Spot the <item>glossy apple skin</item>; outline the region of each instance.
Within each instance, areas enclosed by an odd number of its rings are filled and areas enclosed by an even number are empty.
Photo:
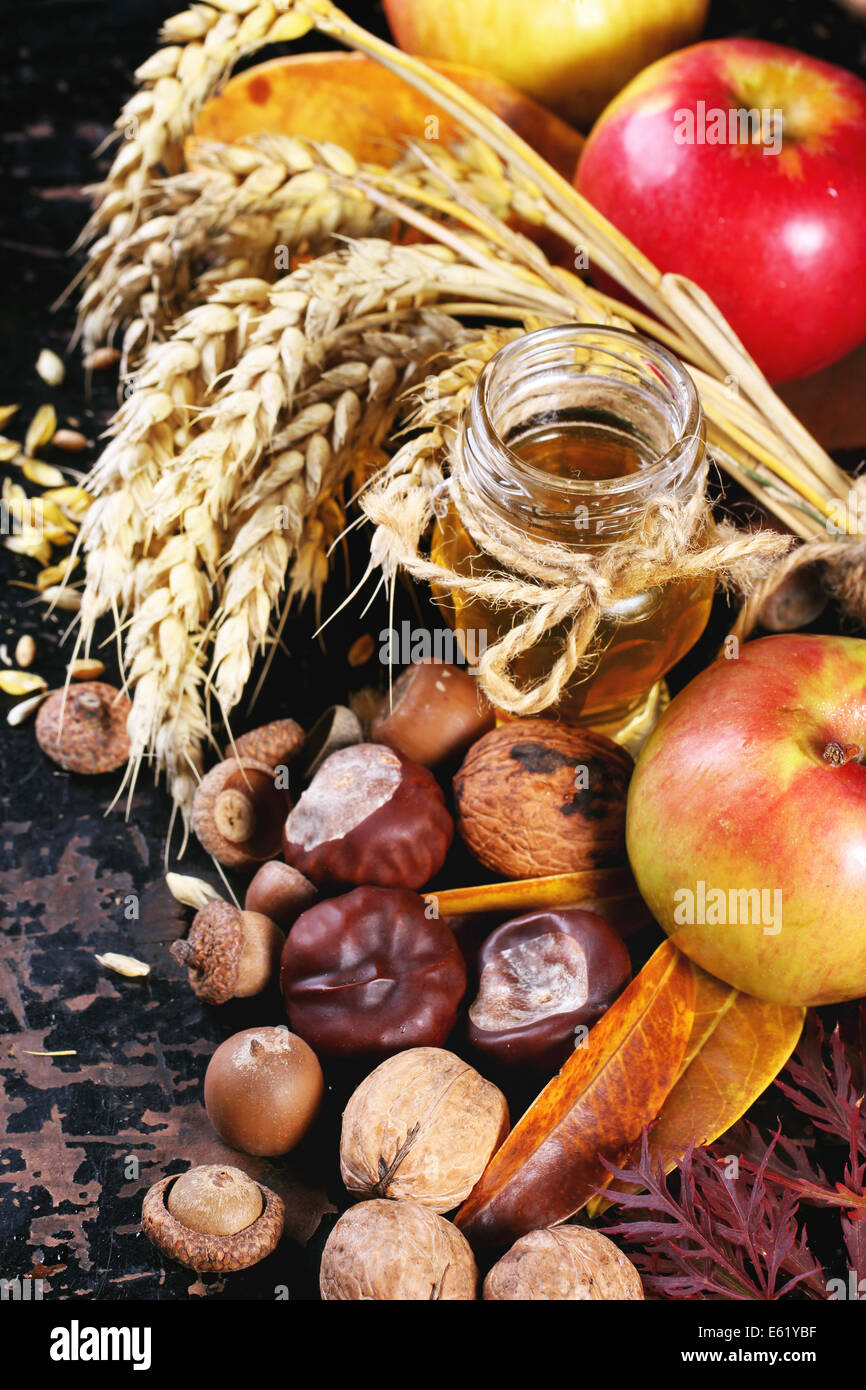
[[[663,271],[676,271],[692,279],[711,296],[765,373],[775,382],[801,377],[835,361],[866,338],[866,85],[851,73],[781,46],[752,40],[734,39],[702,43],[664,58],[643,72],[611,103],[593,128],[578,166],[576,187]],[[760,145],[677,143],[677,110],[697,111],[698,100],[709,109],[780,108],[787,118],[779,154],[764,154]]]
[[[585,131],[610,98],[633,76],[654,59],[697,38],[703,30],[708,7],[707,0],[593,0],[592,4],[569,0],[463,0],[383,0],[386,17],[397,44],[408,53],[471,65],[506,80]]]
[[[691,959],[717,977],[752,995],[787,1004],[818,1005],[866,995],[866,767],[857,761],[834,767],[822,756],[828,743],[866,747],[866,640],[792,633],[745,644],[737,660],[717,659],[675,698],[640,754],[629,791],[627,830],[628,855],[640,891],[657,920]],[[768,913],[741,925],[677,924],[675,912],[683,913],[682,889],[697,894],[701,880],[710,890],[768,890]],[[781,930],[767,932],[775,889],[781,890]]]

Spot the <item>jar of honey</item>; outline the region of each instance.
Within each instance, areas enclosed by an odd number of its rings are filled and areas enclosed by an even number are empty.
[[[529,333],[508,343],[491,358],[477,379],[461,432],[460,516],[453,502],[441,511],[434,530],[431,559],[458,574],[477,577],[503,569],[474,543],[470,534],[473,504],[483,504],[488,527],[491,515],[519,531],[541,558],[550,541],[592,553],[609,546],[630,547],[650,499],[663,495],[685,502],[704,486],[706,465],[701,405],[694,383],[683,365],[667,350],[625,329],[565,325]],[[642,741],[668,697],[662,678],[699,638],[709,617],[715,581],[709,576],[654,585],[604,610],[595,638],[591,666],[576,673],[555,707],[543,714],[590,725],[634,749]],[[470,664],[515,623],[515,612],[434,584],[434,593]],[[561,625],[517,659],[512,670],[516,683],[529,685],[550,667],[567,636]]]

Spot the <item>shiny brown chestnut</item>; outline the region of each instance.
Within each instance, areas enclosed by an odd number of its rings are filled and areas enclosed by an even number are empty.
[[[291,1027],[319,1053],[335,1056],[384,1057],[406,1048],[442,1045],[453,1026],[466,983],[466,966],[453,934],[441,921],[427,917],[423,899],[407,889],[366,886],[314,905],[298,918],[291,930],[282,953],[281,984]]]
[[[575,1029],[591,1026],[607,1009],[632,976],[629,954],[617,932],[599,915],[578,907],[533,912],[504,923],[486,939],[479,956],[479,992],[469,1010],[469,1040],[475,1047],[505,1062],[532,1062],[552,1069],[562,1064],[575,1045]]]
[[[286,820],[283,835],[284,859],[318,886],[337,889],[366,884],[392,888],[419,888],[441,868],[453,837],[453,823],[445,804],[444,794],[431,773],[399,752],[378,744],[364,743],[339,750],[326,759]]]
[[[451,758],[462,757],[473,742],[495,726],[494,712],[475,678],[465,670],[442,662],[426,661],[411,665],[400,675],[371,725],[370,739],[397,749],[416,762],[427,767],[433,767]]]

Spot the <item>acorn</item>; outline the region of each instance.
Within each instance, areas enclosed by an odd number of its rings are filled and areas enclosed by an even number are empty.
[[[302,911],[311,906],[318,896],[318,890],[302,873],[290,865],[278,860],[265,862],[256,872],[247,889],[244,905],[248,911],[263,914],[272,920],[284,931],[288,931]]]
[[[247,998],[262,992],[275,973],[285,939],[284,932],[268,917],[254,911],[242,910],[223,900],[212,900],[196,914],[187,938],[171,943],[170,953],[177,963],[187,968],[190,987],[198,998],[211,1005],[220,1005],[233,998]]]
[[[283,1202],[275,1193],[236,1168],[225,1165],[201,1165],[180,1176],[172,1175],[154,1184],[147,1193],[143,1202],[141,1223],[143,1232],[153,1244],[172,1260],[199,1272],[227,1273],[247,1268],[261,1261],[276,1248],[283,1230],[285,1211]]]
[[[129,757],[130,747],[127,732],[127,721],[133,707],[129,698],[115,687],[99,681],[89,681],[52,691],[42,704],[36,719],[36,737],[42,751],[64,770],[87,775],[95,775],[113,771],[122,766]]]
[[[296,759],[304,745],[305,733],[301,725],[291,719],[281,719],[249,731],[238,738],[224,751],[224,758],[250,759],[274,768],[288,765]]]
[[[219,862],[229,867],[247,868],[274,857],[280,850],[283,824],[291,807],[288,794],[275,783],[273,766],[246,757],[239,759],[229,758],[218,764],[203,778],[196,791],[192,809],[192,828],[203,848]]]

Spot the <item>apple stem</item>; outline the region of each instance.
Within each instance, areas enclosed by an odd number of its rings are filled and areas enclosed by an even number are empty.
[[[849,744],[843,745],[837,742],[831,741],[824,747],[823,758],[825,762],[832,766],[843,766],[855,759],[859,760],[862,756],[863,750],[859,744]]]

